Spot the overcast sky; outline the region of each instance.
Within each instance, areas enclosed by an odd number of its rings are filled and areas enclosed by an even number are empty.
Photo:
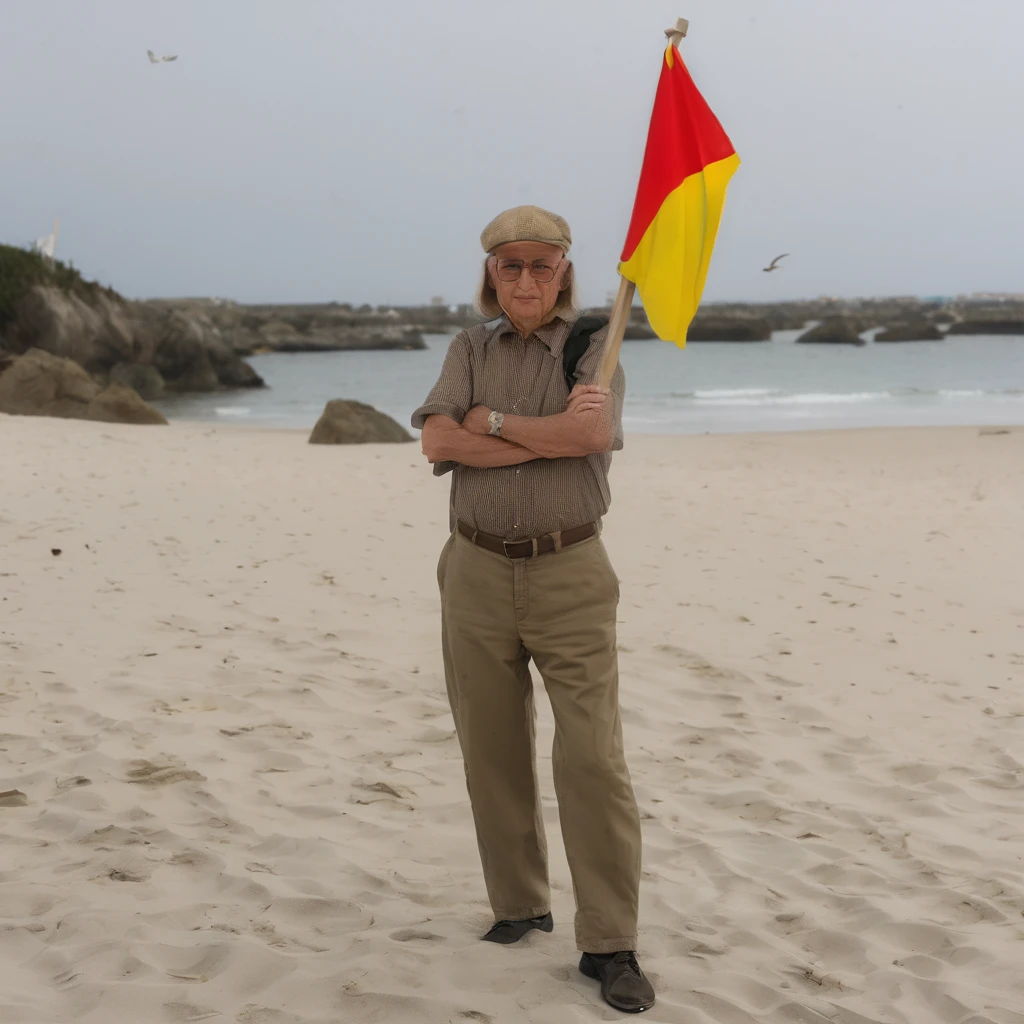
[[[615,269],[630,215],[667,25],[681,13],[692,21],[683,56],[744,161],[731,188],[704,298],[757,300],[830,295],[953,294],[978,290],[1024,291],[1024,93],[1022,0],[667,0],[358,0],[0,0],[0,241],[23,245],[61,220],[59,255],[130,296],[217,295],[248,301],[422,302],[437,294],[455,302],[470,298],[478,270],[480,228],[501,209],[529,201],[567,216],[586,302],[600,302],[616,283]],[[760,268],[783,250],[793,253],[780,272],[765,276]],[[181,55],[175,63],[150,65],[145,49]]]

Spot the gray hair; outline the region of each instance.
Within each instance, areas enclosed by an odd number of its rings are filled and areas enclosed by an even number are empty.
[[[488,273],[488,263],[493,254],[488,254],[483,263],[481,278],[474,300],[474,306],[481,314],[489,319],[499,317],[505,313],[498,301],[496,291],[490,281]],[[569,319],[577,315],[579,311],[578,297],[573,262],[566,260],[568,265],[564,271],[563,286],[559,293],[555,306],[550,315]]]

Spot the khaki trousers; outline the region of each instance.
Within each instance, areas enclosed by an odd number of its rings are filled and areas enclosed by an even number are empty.
[[[536,558],[515,560],[481,549],[456,531],[444,547],[437,570],[442,606],[442,645],[449,698],[461,746],[485,881],[495,919],[519,920],[546,914],[550,908],[546,846],[538,790],[535,754],[535,715],[529,663],[532,657],[544,681],[555,719],[553,770],[561,827],[576,900],[575,938],[580,951],[605,952],[636,949],[641,843],[639,816],[623,752],[619,705],[616,636],[617,581],[599,536]]]

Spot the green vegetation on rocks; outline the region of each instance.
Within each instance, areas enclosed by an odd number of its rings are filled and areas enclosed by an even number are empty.
[[[26,249],[0,244],[0,332],[14,317],[17,304],[35,285],[50,285],[71,293],[88,302],[102,294],[112,299],[121,300],[115,291],[84,279],[72,264],[56,261],[52,264],[40,254]]]

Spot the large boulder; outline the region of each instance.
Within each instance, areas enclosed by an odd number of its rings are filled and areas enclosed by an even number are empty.
[[[397,421],[364,403],[339,399],[328,402],[309,439],[310,444],[342,444],[408,442],[414,439]]]
[[[153,363],[165,380],[168,389],[178,391],[212,391],[224,387],[262,387],[264,383],[257,373],[235,353],[234,349],[224,338],[220,329],[202,312],[172,309],[154,320],[150,312],[149,330],[153,339]]]
[[[16,415],[47,415],[59,417],[87,418],[84,413],[89,404],[99,393],[102,388],[78,364],[70,360],[52,355],[42,350],[33,349],[7,363],[0,378],[0,412]]]
[[[265,382],[254,369],[237,354],[233,346],[220,329],[208,318],[203,318],[200,322],[203,344],[220,386],[230,388],[256,388],[265,386]]]
[[[866,342],[859,336],[860,324],[850,318],[844,317],[830,317],[815,327],[806,332],[797,339],[797,343],[810,344],[816,343],[825,344],[844,344],[862,346]]]
[[[196,318],[179,311],[171,311],[157,330],[154,354],[154,364],[164,378],[169,389],[180,391],[213,391],[219,387],[220,383],[204,344],[204,331]]]
[[[885,327],[875,336],[874,341],[883,343],[892,342],[926,341],[942,340],[943,334],[936,325],[923,320],[891,324]]]
[[[32,348],[25,354],[0,362],[0,412],[16,415],[34,415],[83,419],[107,422],[144,424],[167,424],[161,413],[143,401],[137,393],[122,384],[114,383],[104,388],[74,361]]]
[[[258,388],[266,386],[263,379],[250,364],[229,350],[226,354],[221,354],[219,350],[214,349],[209,352],[211,363],[221,386],[227,388]]]
[[[110,371],[108,376],[109,382],[125,385],[135,391],[144,399],[160,398],[165,392],[165,383],[161,374],[154,366],[129,363],[117,363]]]
[[[5,332],[5,346],[12,352],[23,353],[33,348],[48,352],[56,356],[71,359],[91,372],[103,372],[119,362],[134,360],[136,353],[132,328],[120,305],[101,292],[97,292],[88,303],[75,293],[50,285],[35,285],[18,302],[13,320]]]
[[[768,341],[771,337],[771,326],[766,320],[751,318],[727,318],[704,316],[698,316],[692,321],[687,334],[687,342],[717,342],[721,341],[736,342]]]
[[[89,405],[86,418],[106,422],[136,424],[168,424],[166,418],[157,410],[144,401],[136,391],[122,384],[111,383],[94,397]]]

